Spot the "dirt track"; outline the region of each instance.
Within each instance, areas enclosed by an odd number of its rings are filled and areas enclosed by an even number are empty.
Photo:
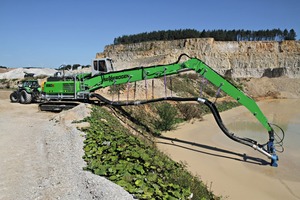
[[[77,117],[81,118],[87,114],[84,104],[76,110],[65,112],[59,114],[43,112],[38,111],[37,105],[23,105],[10,103],[9,98],[10,91],[6,91],[0,90],[0,160],[0,199],[7,200],[24,199],[112,199],[132,199],[132,197],[120,187],[103,178],[82,170],[85,164],[82,158],[83,152],[82,148],[84,136],[70,123]]]

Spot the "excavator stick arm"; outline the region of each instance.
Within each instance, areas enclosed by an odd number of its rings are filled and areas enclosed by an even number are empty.
[[[149,79],[159,78],[165,76],[169,76],[174,74],[178,74],[184,71],[192,70],[201,75],[217,87],[232,97],[248,109],[267,130],[268,131],[272,131],[272,128],[269,124],[267,119],[262,112],[253,99],[237,88],[223,77],[207,65],[202,61],[196,58],[191,58],[183,63],[179,63],[180,58],[186,54],[182,54],[176,63],[165,65],[160,65],[147,67],[143,67],[131,68],[123,70],[106,73],[102,73],[95,76],[89,79],[85,80],[85,84],[89,89],[90,93],[100,88],[107,87],[113,85],[117,85]]]

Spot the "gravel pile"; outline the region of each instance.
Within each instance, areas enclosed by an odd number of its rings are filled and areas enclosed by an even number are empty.
[[[54,183],[59,182],[58,187],[61,185],[65,187],[66,191],[62,190],[62,193],[58,194],[54,199],[97,199],[110,200],[114,199],[119,200],[126,200],[133,199],[133,197],[121,187],[102,177],[93,174],[87,171],[83,171],[82,168],[87,165],[82,158],[84,154],[83,147],[84,133],[80,132],[77,127],[85,126],[86,124],[71,123],[75,120],[80,120],[89,115],[90,108],[89,110],[86,105],[82,104],[70,110],[62,112],[51,120],[58,128],[62,128],[68,132],[59,131],[55,133],[47,135],[46,140],[48,143],[48,159],[50,159],[53,170],[53,174],[50,174],[50,179],[54,179],[50,182]],[[56,187],[52,187],[53,192],[49,193],[55,194]],[[62,166],[69,166],[64,169]]]
[[[33,76],[39,76],[43,75],[50,76],[54,75],[54,74],[57,70],[49,68],[28,68],[30,69],[24,68],[17,68],[12,70],[11,70],[7,72],[1,73],[0,74],[0,79],[20,79],[25,77],[23,76],[27,73],[31,73],[35,75]]]

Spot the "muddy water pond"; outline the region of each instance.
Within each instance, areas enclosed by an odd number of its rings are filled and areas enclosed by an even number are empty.
[[[278,146],[278,157],[279,155],[278,167],[271,167],[269,164],[270,160],[265,156],[253,149],[235,142],[226,137],[215,123],[213,116],[209,115],[204,116],[204,121],[185,124],[181,125],[177,130],[164,133],[163,136],[169,139],[159,139],[157,145],[160,149],[168,154],[173,160],[185,162],[189,170],[195,174],[198,174],[205,183],[218,195],[232,199],[300,199],[300,99],[263,100],[257,104],[266,116],[269,122],[273,123],[281,127],[285,133],[285,137],[283,143],[283,148]],[[260,143],[264,143],[268,141],[268,133],[252,114],[245,107],[241,106],[225,112],[220,113],[224,123],[229,130],[238,136],[250,138],[256,140]],[[275,127],[279,137],[283,137],[280,131]],[[284,149],[283,153],[279,153]]]
[[[277,144],[277,153],[279,157],[279,170],[274,174],[272,176],[289,180],[294,181],[300,181],[300,99],[285,99],[283,100],[270,100],[263,102],[259,103],[260,107],[270,122],[277,125],[282,128],[285,134],[283,142],[283,146]],[[256,139],[259,143],[263,143],[268,141],[268,135],[263,127],[255,121],[249,120],[249,114],[243,116],[242,118],[241,116],[234,121],[228,123],[228,129],[234,132],[238,133],[238,135]],[[275,126],[273,126],[276,133],[275,137],[279,142],[283,136],[280,130]],[[262,172],[267,173],[265,170]]]

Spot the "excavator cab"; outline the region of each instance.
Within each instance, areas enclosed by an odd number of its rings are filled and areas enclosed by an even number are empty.
[[[113,59],[107,58],[103,58],[99,59],[94,59],[92,63],[92,76],[96,75],[100,73],[104,73],[112,71],[114,71],[112,60]]]

